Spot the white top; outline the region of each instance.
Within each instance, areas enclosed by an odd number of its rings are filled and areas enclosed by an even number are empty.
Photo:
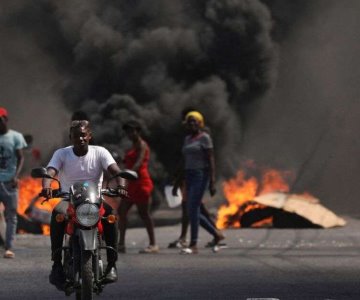
[[[83,156],[76,156],[73,151],[73,146],[70,146],[56,150],[47,166],[56,169],[59,173],[59,178],[63,191],[68,191],[71,185],[76,182],[83,181],[94,182],[92,183],[97,184],[100,190],[103,179],[103,171],[108,169],[109,165],[116,163],[110,152],[103,147],[90,145],[87,154]]]

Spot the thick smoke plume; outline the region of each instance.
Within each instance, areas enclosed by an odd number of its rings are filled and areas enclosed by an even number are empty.
[[[78,110],[86,111],[93,122],[96,142],[121,153],[126,145],[121,128],[122,123],[130,119],[137,119],[142,123],[145,135],[153,151],[152,173],[160,180],[173,172],[182,142],[181,111],[189,106],[198,108],[204,115],[215,141],[219,176],[233,176],[244,158],[253,158],[260,164],[294,170],[295,176],[292,186],[294,190],[302,191],[306,189],[338,208],[338,198],[353,199],[360,191],[351,180],[358,171],[358,144],[351,138],[358,133],[358,75],[359,65],[358,53],[359,3],[354,0],[343,2],[331,0],[302,1],[272,0],[133,0],[36,0],[2,0],[0,4],[0,35],[2,39],[0,62],[0,104],[9,107],[13,127],[34,133],[36,142],[45,152],[62,143],[71,113]],[[339,188],[333,187],[340,182]]]
[[[179,131],[181,126],[181,111],[188,106],[196,107],[205,115],[207,123],[212,130],[218,150],[219,169],[222,174],[232,175],[238,159],[236,154],[242,137],[241,114],[245,105],[266,91],[273,80],[274,46],[270,38],[271,18],[266,6],[257,1],[150,1],[107,1],[105,6],[102,1],[94,1],[87,5],[84,0],[80,6],[56,4],[55,13],[64,38],[71,37],[73,50],[72,67],[74,71],[65,90],[64,98],[70,109],[80,108],[90,113],[90,118],[96,122],[96,139],[99,143],[117,146],[122,140],[121,123],[130,118],[138,119],[143,124],[144,130],[158,160],[168,172],[174,169],[181,142]],[[160,170],[154,168],[153,173]]]
[[[90,119],[94,122],[96,142],[115,149],[120,147],[123,142],[121,124],[130,118],[139,120],[158,160],[157,167],[153,172],[173,171],[181,143],[181,111],[188,106],[197,108],[204,114],[207,124],[212,130],[217,150],[219,174],[232,175],[238,166],[238,152],[243,132],[241,115],[246,105],[266,92],[273,82],[276,59],[273,43],[271,39],[271,16],[266,6],[259,1],[217,1],[213,0],[201,1],[99,1],[45,1],[25,2],[15,5],[8,1],[3,4],[3,25],[10,27],[16,22],[17,29],[34,38],[34,43],[53,59],[56,66],[65,79],[62,97],[69,111],[82,110],[90,114]]]
[[[271,8],[276,18],[276,23],[288,24],[287,30],[279,30],[277,36],[281,39],[278,81],[269,98],[253,107],[254,114],[250,115],[251,123],[247,129],[241,151],[242,155],[254,158],[256,162],[295,171],[295,179],[291,185],[293,192],[308,191],[320,198],[323,203],[341,212],[354,214],[359,213],[357,203],[360,190],[357,180],[360,169],[359,153],[360,145],[357,137],[360,129],[359,85],[360,71],[359,47],[360,5],[359,1],[347,1],[346,5],[337,1],[274,1]]]

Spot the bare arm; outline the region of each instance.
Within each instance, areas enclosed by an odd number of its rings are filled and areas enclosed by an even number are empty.
[[[121,171],[119,167],[116,163],[114,163],[110,165],[109,166],[107,170],[111,176],[114,176],[120,173]],[[123,182],[121,181],[124,180],[119,177],[116,177],[115,179],[118,186],[123,186]]]
[[[43,178],[42,183],[42,190],[41,194],[46,198],[52,198],[52,193],[51,182],[52,180],[48,178]],[[55,169],[51,167],[48,167],[47,170],[48,175],[52,176],[50,177],[54,177],[57,175],[58,171]]]
[[[145,157],[146,151],[147,146],[146,146],[145,142],[141,141],[138,146],[137,149],[139,153],[139,154],[134,165],[133,164],[132,170],[137,172],[142,164]]]
[[[206,150],[209,161],[210,171],[210,179],[209,188],[210,194],[211,196],[215,195],[216,191],[215,184],[216,179],[215,174],[215,160],[214,153],[213,149],[209,149],[207,151]]]
[[[125,198],[128,197],[127,186],[127,180],[118,176],[118,177],[115,178],[117,185],[117,190],[120,196],[125,197]],[[120,173],[121,171],[119,167],[116,163],[112,163],[107,169],[110,175],[114,176]]]

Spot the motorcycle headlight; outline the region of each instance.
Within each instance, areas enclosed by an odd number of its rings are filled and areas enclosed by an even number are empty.
[[[95,205],[90,203],[84,203],[86,204],[79,205],[76,209],[76,218],[80,225],[90,227],[94,225],[98,222],[99,218],[99,210],[98,206]]]

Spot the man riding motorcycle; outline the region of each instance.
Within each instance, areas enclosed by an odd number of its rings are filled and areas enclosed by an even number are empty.
[[[99,146],[89,145],[92,135],[89,121],[85,120],[77,120],[71,122],[70,131],[70,139],[73,145],[56,150],[47,166],[47,174],[53,177],[58,175],[63,190],[68,191],[71,185],[78,181],[87,181],[96,184],[100,190],[103,178],[103,171],[107,170],[111,175],[115,175],[121,172],[110,152],[103,147]],[[49,278],[50,283],[62,291],[65,281],[65,276],[61,262],[62,258],[62,252],[57,250],[62,247],[65,229],[65,222],[57,222],[55,217],[59,214],[66,214],[69,202],[62,199],[52,212],[50,228],[51,244],[53,266]],[[107,254],[106,283],[116,282],[117,278],[116,262],[117,258],[117,252],[107,248]],[[106,221],[102,221],[105,241],[107,245],[115,249],[117,244],[117,227],[115,223],[111,224]],[[48,199],[52,197],[51,179],[44,178],[42,182],[42,190],[41,195]],[[121,178],[116,178],[119,194],[126,196],[127,192],[121,185]],[[105,213],[105,217],[112,213],[112,207],[104,202]]]

